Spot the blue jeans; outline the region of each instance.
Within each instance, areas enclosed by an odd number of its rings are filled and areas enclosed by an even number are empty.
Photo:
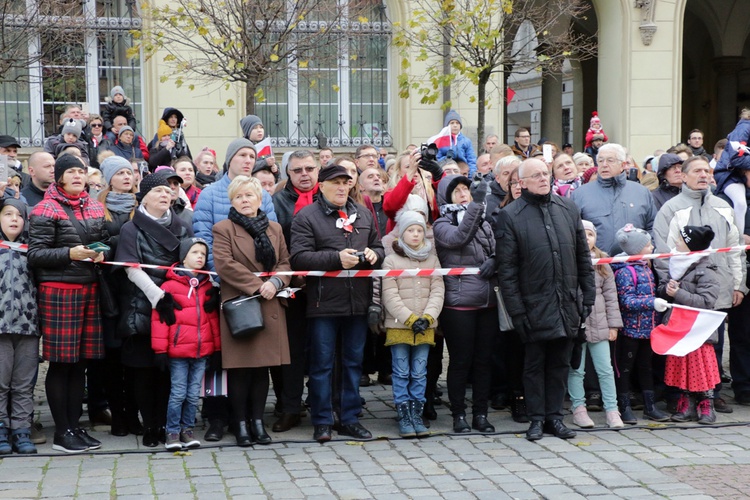
[[[568,390],[572,403],[571,408],[574,409],[585,404],[585,396],[584,383],[586,350],[589,350],[598,377],[602,398],[603,404],[605,411],[617,410],[616,391],[613,368],[611,364],[609,342],[605,340],[600,342],[592,343],[587,342],[582,345],[582,362],[577,370],[570,369],[568,379]]]
[[[340,422],[344,425],[357,423],[361,407],[359,392],[359,383],[362,371],[362,362],[367,331],[367,321],[365,316],[309,318],[310,351],[309,356],[309,381],[308,388],[312,425],[333,425],[333,370],[338,336],[340,337],[341,377],[340,399]]]
[[[392,386],[394,401],[396,405],[412,400],[425,402],[425,397],[427,366],[427,361],[430,345],[424,344],[413,346],[406,344],[391,345],[392,361]]]
[[[202,380],[205,372],[207,357],[201,358],[170,358],[170,366],[171,388],[168,404],[166,429],[167,433],[178,433],[182,430],[194,428]]]

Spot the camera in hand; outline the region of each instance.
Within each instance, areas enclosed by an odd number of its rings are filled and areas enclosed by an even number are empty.
[[[427,144],[423,143],[420,147],[420,151],[421,159],[425,161],[436,161],[438,152],[438,148],[435,143]]]
[[[365,255],[364,251],[360,252],[355,252],[354,255],[358,257],[359,261],[359,263],[365,263],[366,261]]]

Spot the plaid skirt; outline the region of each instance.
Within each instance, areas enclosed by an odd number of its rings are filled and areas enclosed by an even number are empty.
[[[73,285],[69,287],[63,287],[42,283],[38,289],[38,311],[42,336],[43,358],[49,362],[74,363],[82,359],[100,359],[104,357],[104,350],[102,324],[98,295],[98,284]]]

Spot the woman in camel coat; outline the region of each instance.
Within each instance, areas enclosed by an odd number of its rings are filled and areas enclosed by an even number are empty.
[[[257,277],[255,272],[290,271],[289,255],[280,224],[268,220],[259,206],[262,198],[262,189],[257,179],[238,175],[229,185],[228,194],[232,204],[228,219],[217,223],[213,228],[213,253],[215,268],[221,280],[221,296],[223,301],[242,295],[260,295],[261,307],[265,328],[249,338],[234,339],[222,314],[221,321],[222,365],[228,372],[228,393],[234,416],[235,435],[239,446],[248,446],[253,443],[268,444],[272,440],[265,431],[262,418],[269,386],[268,367],[290,364],[290,358],[283,299],[276,298],[277,291],[289,284],[291,276]]]

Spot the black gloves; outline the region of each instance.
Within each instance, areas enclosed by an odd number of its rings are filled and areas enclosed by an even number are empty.
[[[218,372],[222,370],[222,356],[221,351],[215,351],[209,359],[209,366],[211,371]]]
[[[480,267],[479,277],[485,280],[489,280],[493,276],[495,272],[497,267],[497,263],[495,257],[491,257],[485,261]]]
[[[522,313],[522,315],[513,316],[512,319],[514,329],[518,334],[522,342],[526,342],[529,336],[533,332],[529,321],[526,315]]]
[[[159,316],[160,321],[169,326],[175,324],[176,320],[174,310],[182,310],[182,306],[175,302],[173,296],[167,292],[158,302],[155,308]]]
[[[165,372],[169,371],[169,358],[167,353],[156,353],[154,359],[154,366],[158,368],[161,372]]]
[[[579,312],[580,314],[580,319],[582,323],[589,317],[592,311],[592,307],[584,304]]]
[[[415,334],[419,334],[424,333],[428,329],[430,325],[429,321],[425,318],[419,318],[412,324],[411,329]]]
[[[484,203],[489,190],[489,186],[487,182],[483,177],[482,174],[477,173],[474,178],[471,184],[470,188],[470,192],[472,196],[472,200],[477,203]]]
[[[220,306],[220,296],[219,287],[213,286],[207,291],[206,296],[207,298],[204,304],[203,308],[206,313],[211,313],[218,310]]]
[[[443,175],[443,171],[442,169],[436,160],[428,160],[423,157],[419,160],[419,166],[425,170],[431,173],[433,177],[433,182],[437,182]]]

